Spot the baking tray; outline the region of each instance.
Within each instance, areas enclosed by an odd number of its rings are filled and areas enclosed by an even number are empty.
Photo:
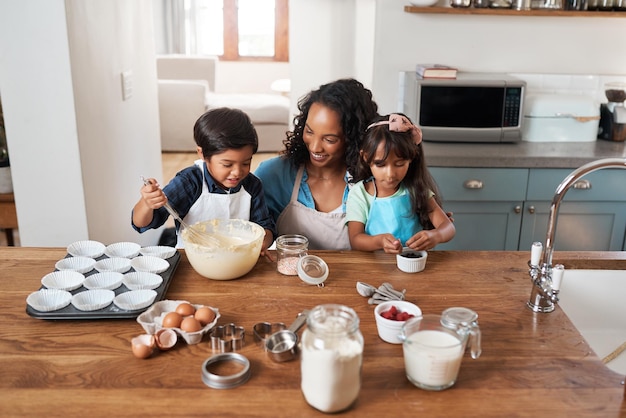
[[[54,320],[82,320],[86,319],[90,320],[99,319],[134,319],[143,312],[150,308],[151,305],[145,308],[130,311],[121,309],[112,303],[106,307],[99,310],[91,311],[82,311],[77,309],[71,304],[61,309],[55,311],[45,312],[38,311],[27,304],[26,309],[27,314],[34,318]],[[181,257],[180,253],[177,250],[174,255],[166,260],[169,264],[169,268],[160,274],[163,279],[162,285],[155,289],[157,295],[153,303],[162,300],[165,296]],[[114,290],[116,296],[130,290],[123,284]],[[70,292],[73,295],[88,289],[82,286],[77,289]],[[84,275],[87,277],[98,272],[94,269]],[[95,259],[98,260],[108,257],[104,255]],[[38,290],[45,288],[43,284]],[[132,267],[129,272],[135,271]],[[68,254],[66,258],[72,256]]]

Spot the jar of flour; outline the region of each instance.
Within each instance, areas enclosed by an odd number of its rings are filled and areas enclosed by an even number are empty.
[[[307,402],[313,407],[323,412],[330,413],[338,412],[349,408],[356,400],[359,394],[361,383],[360,379],[364,344],[362,335],[359,329],[359,318],[354,310],[346,306],[335,304],[327,304],[317,306],[311,310],[307,319],[307,327],[302,335],[301,352],[301,388]]]

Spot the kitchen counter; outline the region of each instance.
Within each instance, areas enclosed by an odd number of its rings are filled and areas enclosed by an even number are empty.
[[[525,306],[531,287],[527,272],[528,252],[430,252],[425,271],[413,275],[400,272],[395,265],[395,256],[380,253],[312,251],[326,260],[331,272],[324,288],[308,285],[296,278],[277,274],[275,265],[262,258],[248,276],[232,281],[212,281],[195,274],[183,253],[166,298],[217,307],[222,315],[218,324],[235,323],[246,328],[246,344],[240,352],[251,360],[251,380],[238,388],[223,390],[207,388],[200,379],[200,366],[212,353],[208,336],[198,345],[179,344],[171,351],[158,353],[143,361],[132,356],[129,340],[144,331],[135,320],[40,320],[26,315],[26,296],[40,287],[40,277],[53,270],[55,261],[65,256],[65,248],[6,248],[0,248],[0,307],[0,417],[86,416],[120,417],[265,416],[326,416],[307,405],[301,393],[299,360],[274,364],[254,342],[251,332],[254,323],[262,321],[291,323],[298,312],[323,303],[341,303],[356,309],[365,343],[361,391],[357,402],[341,416],[401,417],[406,416],[451,417],[617,417],[626,415],[623,376],[610,371],[592,351],[560,308],[549,314],[535,314]],[[482,356],[474,361],[466,352],[456,385],[442,392],[429,392],[414,387],[405,377],[401,346],[384,343],[377,335],[372,306],[354,290],[357,280],[377,286],[387,281],[397,289],[406,289],[407,300],[417,303],[425,313],[439,313],[450,306],[464,306],[477,311],[482,335]],[[569,268],[626,269],[626,253],[555,253],[554,258]]]
[[[479,143],[442,143],[423,141],[427,163],[429,167],[474,167],[493,168],[497,167],[508,168],[570,168],[574,169],[588,162],[604,158],[615,157],[626,158],[626,148],[624,142],[616,142],[601,140],[591,142],[527,142],[487,144]]]

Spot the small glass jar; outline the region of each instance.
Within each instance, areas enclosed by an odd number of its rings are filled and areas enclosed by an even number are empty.
[[[308,254],[308,238],[302,235],[293,235],[281,235],[276,239],[277,261],[277,271],[282,274],[287,275],[298,275],[297,267],[299,258]]]
[[[302,334],[301,355],[301,389],[308,404],[324,413],[334,413],[348,409],[357,399],[360,391],[362,359],[364,343],[362,335],[359,329],[359,318],[353,309],[343,305],[333,304],[317,305],[310,312],[307,319],[307,327]]]

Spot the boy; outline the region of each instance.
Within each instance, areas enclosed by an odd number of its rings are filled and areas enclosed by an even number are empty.
[[[226,108],[217,108],[208,111],[197,120],[194,126],[194,138],[200,158],[190,167],[183,169],[161,190],[155,178],[148,179],[149,183],[141,188],[141,197],[134,207],[132,213],[132,227],[140,233],[149,229],[158,228],[166,222],[169,214],[163,206],[167,201],[188,225],[210,219],[244,219],[258,224],[265,229],[265,236],[261,252],[261,256],[268,256],[267,248],[273,243],[276,232],[275,224],[267,208],[262,183],[255,175],[250,173],[252,157],[258,147],[257,133],[248,116],[242,110]],[[183,243],[179,233],[180,225],[176,222],[177,236],[177,248],[183,248]]]

